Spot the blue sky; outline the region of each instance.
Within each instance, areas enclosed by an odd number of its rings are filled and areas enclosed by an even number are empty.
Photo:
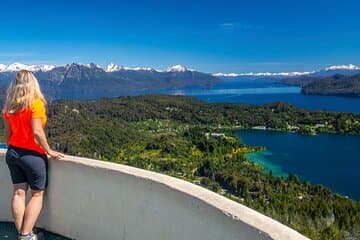
[[[360,1],[303,0],[231,1],[196,1],[116,1],[104,0],[82,1],[2,0],[0,4],[0,63],[7,64],[17,61],[25,63],[49,63],[58,65],[74,62],[86,63],[94,62],[104,66],[111,61],[124,66],[147,66],[162,69],[174,64],[182,64],[205,72],[292,71],[315,70],[329,65],[350,64],[360,65]]]

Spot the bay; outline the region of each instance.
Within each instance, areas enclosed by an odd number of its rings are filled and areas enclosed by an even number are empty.
[[[274,175],[287,177],[289,172],[298,175],[302,181],[307,180],[314,184],[323,184],[335,192],[355,199],[360,200],[360,155],[356,152],[360,144],[360,136],[353,136],[329,134],[323,134],[315,136],[305,136],[293,133],[248,130],[237,132],[246,144],[251,145],[265,146],[268,151],[248,154],[248,159],[264,166],[266,172],[271,170]],[[330,96],[302,95],[301,88],[264,81],[234,81],[226,82],[216,85],[209,89],[195,87],[159,90],[157,93],[192,96],[211,103],[229,103],[264,104],[276,102],[287,102],[298,108],[310,110],[322,110],[338,112],[351,112],[360,115],[360,98]]]
[[[302,181],[308,180],[314,184],[322,184],[328,187],[333,191],[338,193],[355,199],[360,200],[360,157],[358,150],[360,143],[360,136],[328,134],[322,134],[314,136],[306,136],[294,133],[290,133],[273,131],[249,130],[240,130],[236,132],[240,137],[242,142],[248,145],[265,146],[267,150],[266,152],[253,153],[248,156],[248,160],[256,162],[264,166],[266,171],[272,171],[273,175],[285,176],[289,173],[293,173],[299,176]]]

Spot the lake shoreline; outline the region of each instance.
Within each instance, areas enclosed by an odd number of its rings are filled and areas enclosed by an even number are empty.
[[[236,133],[240,138],[242,144],[251,145],[262,146],[266,147],[267,151],[247,154],[247,159],[263,166],[267,174],[272,170],[272,175],[284,176],[289,173],[296,174],[303,181],[309,181],[313,184],[321,184],[326,186],[343,197],[348,197],[355,200],[360,200],[360,183],[352,180],[359,176],[356,170],[360,167],[360,163],[356,153],[357,146],[360,146],[360,137],[353,135],[345,135],[324,133],[316,135],[316,145],[314,145],[314,140],[310,137],[294,133],[275,131],[243,130],[237,130]]]

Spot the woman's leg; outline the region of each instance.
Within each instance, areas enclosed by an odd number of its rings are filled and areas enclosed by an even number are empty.
[[[47,182],[47,161],[46,156],[41,155],[37,153],[26,150],[22,152],[19,163],[26,175],[27,181],[30,187],[31,191],[31,197],[25,209],[24,219],[22,225],[21,234],[24,235],[31,233],[41,212],[43,202],[44,192],[46,188]]]
[[[31,190],[31,198],[27,206],[26,206],[23,223],[21,231],[21,234],[25,235],[31,233],[41,211],[43,202],[44,191],[42,190]]]
[[[14,189],[12,199],[11,207],[15,225],[18,232],[21,232],[24,216],[25,212],[26,196],[28,185],[27,183],[20,183],[18,184],[14,184]]]

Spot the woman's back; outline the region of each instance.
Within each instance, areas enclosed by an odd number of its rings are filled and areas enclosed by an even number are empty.
[[[32,126],[31,119],[34,118],[40,118],[44,129],[47,119],[46,114],[46,110],[44,104],[44,102],[39,98],[34,101],[30,107],[24,110],[19,111],[13,114],[8,113],[4,111],[4,119],[8,121],[10,126],[11,134],[9,137],[8,144],[13,146],[35,151],[44,154],[45,152],[39,145],[36,141],[33,134],[32,130]]]

